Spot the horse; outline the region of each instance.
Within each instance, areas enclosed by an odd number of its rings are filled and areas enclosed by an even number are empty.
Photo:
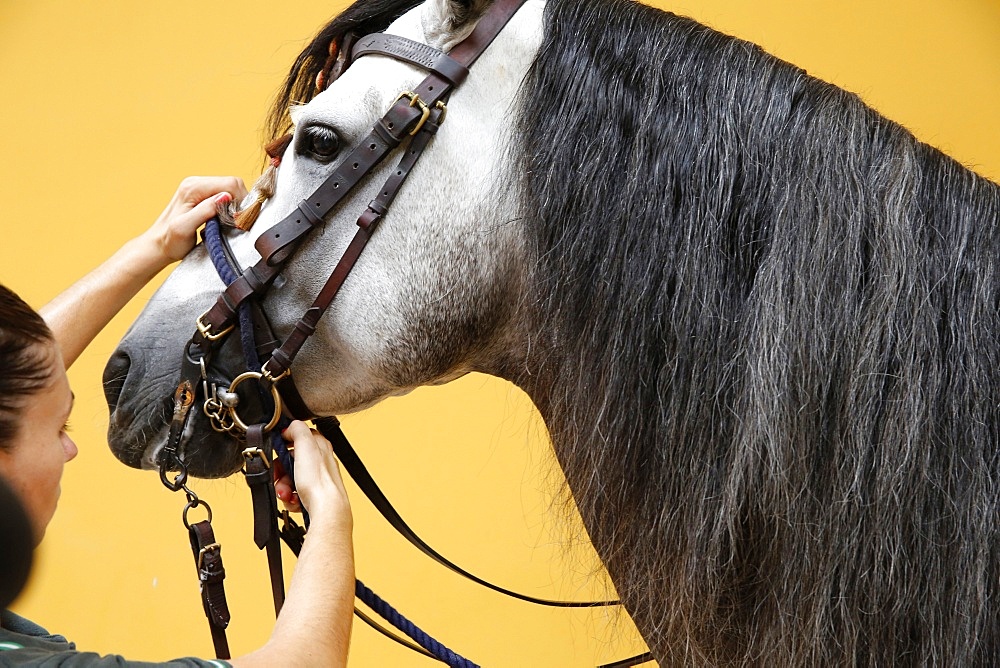
[[[359,411],[387,397],[477,371],[508,379],[526,391],[539,410],[587,531],[637,627],[660,665],[989,665],[1000,652],[1000,541],[996,527],[1000,494],[1000,187],[925,144],[848,93],[741,41],[683,17],[622,0],[528,0],[450,98],[447,118],[292,370],[303,399],[319,416]],[[294,137],[281,159],[275,188],[250,232],[230,239],[235,257],[245,266],[258,260],[253,241],[297,206],[403,90],[411,90],[423,74],[407,64],[376,56],[361,58],[319,93],[314,83],[346,36],[384,30],[446,51],[470,33],[489,0],[359,0],[320,30],[294,63],[269,119],[275,137],[292,124]],[[154,469],[166,438],[181,347],[222,287],[203,248],[197,248],[173,272],[120,343],[105,371],[111,449],[125,464]],[[394,166],[378,167],[300,249],[262,303],[277,333],[288,333],[350,240],[355,219]],[[185,439],[187,463],[195,476],[222,477],[240,468],[240,450],[197,419]],[[236,344],[225,344],[212,371],[232,379],[243,367]]]

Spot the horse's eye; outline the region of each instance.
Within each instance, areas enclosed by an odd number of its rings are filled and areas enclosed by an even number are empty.
[[[297,146],[297,151],[300,155],[304,155],[322,163],[327,163],[333,160],[339,150],[340,144],[339,136],[333,128],[323,125],[311,125],[303,130]]]

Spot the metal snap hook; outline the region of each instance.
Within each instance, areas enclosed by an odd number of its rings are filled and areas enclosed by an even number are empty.
[[[168,474],[169,465],[161,465],[159,471],[161,482],[171,491],[176,492],[183,488],[187,480],[188,475],[186,465],[177,461],[180,465],[180,469],[174,479],[170,481]]]

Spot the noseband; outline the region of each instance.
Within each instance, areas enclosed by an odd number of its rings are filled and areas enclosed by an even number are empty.
[[[293,462],[276,427],[286,425],[289,418],[310,419],[332,444],[339,460],[386,519],[413,544],[447,568],[494,590],[532,603],[560,607],[588,607],[616,605],[618,601],[584,602],[549,601],[513,592],[480,579],[440,555],[409,528],[382,493],[347,440],[334,417],[317,417],[306,405],[294,383],[290,368],[306,340],[312,335],[407,178],[446,117],[448,96],[466,77],[469,69],[526,0],[496,0],[471,34],[448,54],[402,37],[379,33],[356,39],[351,35],[345,38],[340,53],[332,43],[330,57],[316,84],[322,89],[362,56],[374,54],[391,57],[426,70],[428,74],[414,90],[401,92],[389,109],[316,191],[254,242],[261,260],[242,271],[216,221],[209,222],[203,234],[207,249],[226,287],[211,308],[196,319],[196,329],[183,353],[180,378],[175,390],[168,442],[158,458],[161,482],[173,491],[185,491],[188,503],[183,511],[201,581],[203,602],[219,658],[229,658],[225,632],[230,617],[221,583],[224,578],[220,549],[211,530],[211,509],[188,487],[183,448],[197,401],[214,430],[246,442],[244,473],[251,488],[255,520],[255,543],[267,551],[276,615],[284,598],[279,540],[284,539],[297,555],[305,533],[285,512],[279,530],[271,467],[272,450],[277,454],[286,472],[293,474]],[[299,246],[356,185],[407,139],[409,144],[395,171],[357,220],[358,230],[317,296],[283,341],[276,340],[260,302]],[[455,666],[475,665],[432,640],[358,582],[357,595],[415,641],[416,645],[380,627],[357,609],[356,614],[383,634],[423,654]],[[209,366],[224,342],[238,328],[248,369],[228,383],[212,377]],[[239,414],[240,386],[254,387],[267,414],[266,423],[253,423]],[[292,138],[287,135],[267,151],[278,161]],[[210,519],[189,523],[188,512],[205,505]],[[645,653],[606,666],[631,666],[649,659]],[[260,344],[255,334],[264,334]]]

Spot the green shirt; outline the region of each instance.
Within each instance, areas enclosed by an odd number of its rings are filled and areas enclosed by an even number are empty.
[[[7,610],[0,611],[0,666],[79,668],[97,668],[154,666],[184,668],[227,668],[232,664],[219,660],[206,660],[195,658],[183,658],[160,663],[130,661],[116,655],[100,655],[96,653],[77,651],[74,643],[70,642],[63,636],[52,634],[36,624]]]

